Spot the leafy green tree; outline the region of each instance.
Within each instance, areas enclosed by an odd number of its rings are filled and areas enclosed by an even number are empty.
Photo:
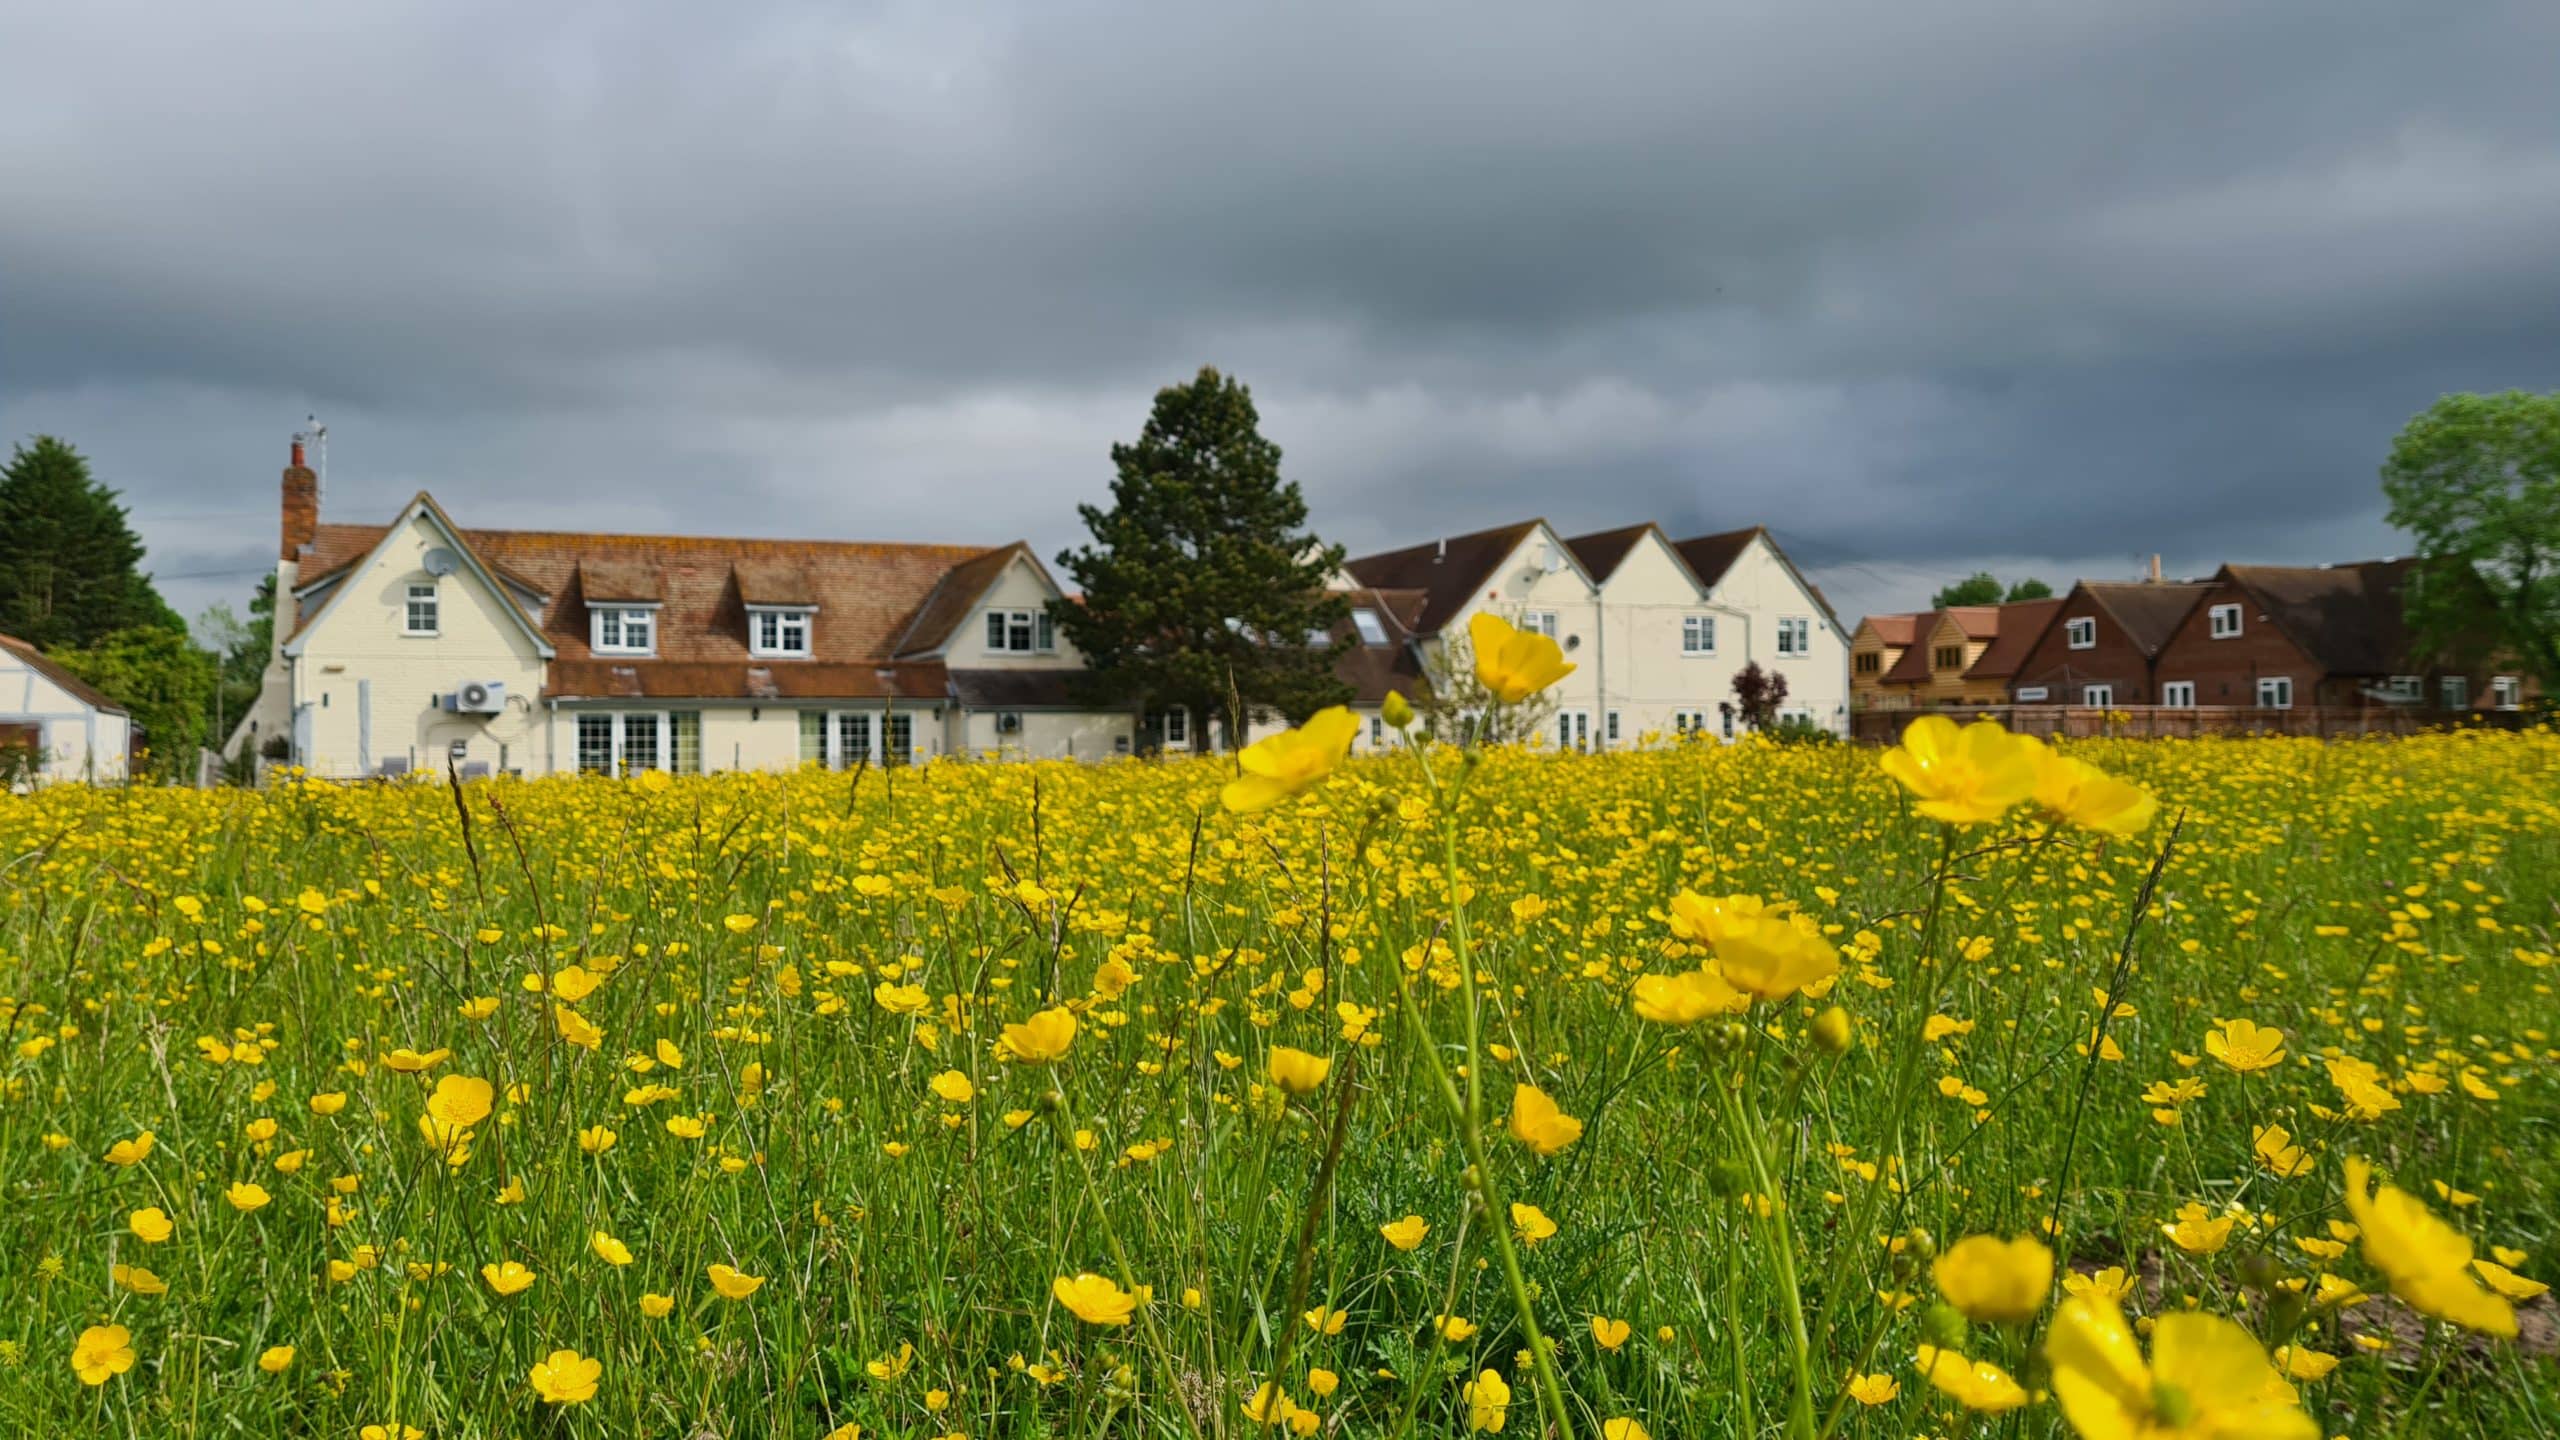
[[[1115,446],[1111,508],[1078,507],[1094,541],[1057,557],[1083,597],[1049,607],[1057,625],[1083,654],[1089,668],[1082,681],[1089,699],[1159,712],[1180,705],[1196,716],[1225,715],[1229,736],[1243,735],[1247,715],[1274,710],[1293,722],[1348,696],[1333,667],[1345,642],[1334,638],[1348,605],[1324,587],[1343,557],[1307,530],[1307,506],[1298,486],[1280,476],[1281,448],[1261,435],[1249,389],[1205,367],[1191,383],[1161,389],[1138,441]]]
[[[2004,603],[2013,603],[2030,600],[2050,598],[2054,593],[2051,587],[2040,579],[2031,577],[2017,581],[2008,587]]]
[[[2391,523],[2413,534],[2422,560],[2405,592],[2407,617],[2415,640],[2437,656],[2460,659],[2509,654],[2537,675],[2546,694],[2560,693],[2560,395],[2510,391],[2497,395],[2450,394],[2410,421],[2397,437],[2381,473]]]
[[[225,603],[217,602],[198,615],[191,628],[196,642],[217,657],[217,683],[212,693],[212,712],[209,742],[218,745],[226,739],[231,727],[255,700],[262,685],[272,646],[275,582],[272,573],[262,579],[250,602],[248,619],[243,620]]]
[[[206,731],[209,701],[216,681],[217,659],[193,644],[183,630],[152,625],[116,632],[87,647],[53,652],[52,658],[125,707],[140,728],[147,753],[145,772],[165,779],[190,779]]]
[[[1979,571],[1971,576],[1940,589],[1931,599],[1932,608],[1996,604],[2000,601],[2003,592],[1999,581],[1987,571]]]
[[[160,626],[183,633],[183,625],[139,569],[144,549],[114,491],[93,479],[84,456],[56,437],[40,435],[16,448],[0,481],[0,629],[50,652],[86,646],[110,634],[142,626]]]

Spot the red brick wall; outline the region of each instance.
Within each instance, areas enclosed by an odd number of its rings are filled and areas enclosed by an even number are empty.
[[[2071,594],[2010,682],[2013,700],[2021,688],[2044,687],[2048,692],[2044,700],[2017,702],[2071,705],[2082,705],[2083,687],[2094,682],[2113,685],[2112,705],[2145,705],[2157,703],[2151,689],[2147,658],[2111,615],[2095,598],[2082,591]],[[2070,622],[2078,618],[2096,619],[2095,647],[2078,651],[2068,646]]]
[[[2339,686],[2322,684],[2327,677],[2311,659],[2298,649],[2236,583],[2225,581],[2212,586],[2186,616],[2156,661],[2155,678],[2159,684],[2182,680],[2195,682],[2197,704],[2204,706],[2254,706],[2257,702],[2256,682],[2260,677],[2282,675],[2293,679],[2295,707],[2319,704],[2354,704],[2355,683],[2345,684],[2345,698],[2335,698]],[[2209,620],[2214,606],[2233,603],[2241,605],[2242,632],[2234,638],[2212,639]]]
[[[314,540],[319,520],[318,482],[316,472],[307,466],[296,464],[283,470],[282,485],[280,559],[299,560],[303,548]]]

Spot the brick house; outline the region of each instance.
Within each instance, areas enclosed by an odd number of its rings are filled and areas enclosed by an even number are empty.
[[[2415,560],[2393,559],[2319,567],[2225,565],[2204,586],[2157,659],[2155,669],[2163,706],[2357,707],[2393,705],[2445,709],[2513,708],[2524,703],[2528,688],[2522,675],[2479,662],[2448,664],[2415,657],[2402,615],[2402,590]]]
[[[1906,612],[1864,616],[1850,639],[1852,709],[1863,711],[1907,705],[1908,691],[1887,689],[1882,680],[1902,659],[1919,636],[1922,626],[1932,621],[1935,612]]]
[[[2209,586],[2198,582],[2081,582],[2055,604],[2050,621],[2028,645],[2008,678],[2014,703],[2104,707],[2159,704],[2157,666],[2166,645]]]
[[[1968,693],[1998,693],[2005,704],[2016,673],[2051,625],[2052,618],[2063,606],[2061,599],[2049,598],[2010,602],[1998,607],[1998,630],[1963,676]]]

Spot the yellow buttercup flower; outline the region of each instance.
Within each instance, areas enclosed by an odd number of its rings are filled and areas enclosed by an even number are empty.
[[[2096,767],[2038,743],[2033,801],[2048,812],[2075,825],[2121,839],[2137,834],[2153,823],[2158,801],[2147,790],[2108,774]]]
[[[122,1167],[128,1167],[139,1163],[152,1153],[156,1140],[153,1132],[146,1130],[128,1139],[118,1141],[109,1148],[104,1157],[108,1163]]]
[[[1230,812],[1247,813],[1269,808],[1318,783],[1342,765],[1357,734],[1360,721],[1345,707],[1335,706],[1318,711],[1305,724],[1250,744],[1236,756],[1242,774],[1221,789],[1221,802]]]
[[[1513,1201],[1509,1206],[1510,1216],[1515,1230],[1524,1244],[1534,1245],[1555,1235],[1559,1231],[1556,1222],[1535,1205]]]
[[[643,1294],[638,1302],[640,1311],[646,1318],[661,1319],[672,1313],[675,1303],[672,1296],[653,1292]]]
[[[2518,1329],[2513,1307],[2505,1297],[2482,1287],[2475,1275],[2473,1242],[2436,1216],[2417,1198],[2387,1183],[2371,1193],[2371,1167],[2360,1157],[2350,1156],[2345,1163],[2345,1203],[2355,1224],[2361,1228],[2361,1248],[2366,1260],[2386,1275],[2393,1293],[2426,1315],[2484,1334],[2513,1339]]]
[[[124,1374],[135,1365],[137,1357],[131,1345],[131,1334],[123,1325],[90,1326],[76,1338],[71,1357],[71,1365],[81,1382],[89,1386],[102,1386],[111,1378]]]
[[[1800,914],[1763,915],[1728,929],[1715,943],[1719,972],[1723,980],[1764,1000],[1781,1000],[1839,973],[1839,952],[1815,922]]]
[[[1507,1124],[1509,1132],[1515,1139],[1542,1157],[1553,1156],[1573,1144],[1583,1133],[1582,1121],[1566,1113],[1538,1086],[1520,1082],[1516,1087]]]
[[[1473,1431],[1499,1433],[1505,1426],[1511,1390],[1500,1374],[1488,1367],[1463,1387],[1462,1396],[1468,1406],[1470,1427]]]
[[[1590,1329],[1595,1341],[1604,1351],[1615,1351],[1627,1341],[1632,1332],[1632,1325],[1624,1320],[1594,1315],[1590,1319]]]
[[[1056,1301],[1086,1323],[1103,1326],[1125,1326],[1131,1321],[1137,1299],[1106,1277],[1085,1271],[1072,1279],[1061,1278],[1054,1280],[1051,1289]]]
[[[1631,988],[1632,1008],[1638,1017],[1658,1024],[1689,1025],[1713,1016],[1738,1014],[1748,1008],[1749,997],[1725,981],[1721,973],[1711,962],[1710,966],[1673,975],[1650,974],[1639,977]]]
[[[2053,1251],[2028,1235],[2006,1240],[1990,1235],[1973,1235],[1961,1239],[1935,1258],[1931,1274],[1942,1297],[1971,1320],[2015,1323],[2030,1319],[2042,1309],[2051,1289],[2054,1265]]]
[[[239,1214],[254,1212],[270,1203],[271,1195],[261,1186],[252,1182],[237,1182],[226,1188],[225,1198]]]
[[[1002,1048],[1019,1062],[1044,1065],[1063,1057],[1071,1046],[1078,1029],[1077,1017],[1066,1007],[1055,1007],[1036,1013],[1021,1023],[1005,1025],[1001,1033]]]
[[[157,1206],[134,1211],[129,1217],[128,1226],[131,1233],[146,1244],[157,1244],[167,1241],[174,1232],[174,1223],[166,1213]]]
[[[2037,787],[2039,745],[1987,720],[1960,728],[1948,718],[1931,714],[1914,720],[1903,732],[1900,743],[1882,756],[1882,769],[1920,800],[1916,808],[1925,816],[1952,824],[1977,824],[1999,819],[2010,807],[2028,798]]]
[[[256,1362],[259,1369],[266,1374],[279,1374],[290,1367],[297,1354],[296,1348],[289,1345],[280,1345],[267,1348],[261,1352]]]
[[[2281,1030],[2260,1026],[2247,1018],[2227,1020],[2220,1027],[2207,1033],[2204,1044],[2207,1054],[2234,1071],[2248,1073],[2269,1069],[2281,1063],[2284,1057],[2285,1038]]]
[[[495,1093],[493,1085],[485,1079],[462,1075],[447,1075],[440,1078],[426,1104],[428,1114],[444,1125],[458,1131],[477,1125],[491,1113]]]
[[[2194,1311],[2161,1315],[2152,1333],[2152,1356],[2147,1365],[2131,1329],[2113,1302],[2076,1296],[2059,1307],[2045,1341],[2053,1392],[2073,1430],[2085,1440],[2160,1440],[2178,1436],[2247,1438],[2251,1440],[2320,1440],[2321,1428],[2299,1408],[2297,1397],[2247,1330],[2227,1319]]]
[[[1429,1230],[1427,1222],[1420,1215],[1409,1215],[1400,1220],[1380,1225],[1380,1232],[1390,1245],[1400,1251],[1411,1252],[1422,1243]]]
[[[624,1266],[632,1263],[633,1253],[626,1244],[607,1232],[599,1229],[591,1232],[589,1244],[591,1252],[599,1259],[614,1266]]]
[[[1470,619],[1469,636],[1476,677],[1500,704],[1517,704],[1547,688],[1578,667],[1564,659],[1557,641],[1537,632],[1520,630],[1496,614],[1481,610]]]
[[[1650,1432],[1636,1419],[1629,1417],[1616,1417],[1603,1422],[1602,1431],[1603,1440],[1651,1440]]]
[[[2000,1414],[2026,1405],[2029,1394],[2002,1368],[1989,1360],[1971,1360],[1959,1353],[1924,1343],[1917,1347],[1916,1358],[1919,1369],[1932,1386],[1972,1411]]]
[[[537,1397],[545,1403],[564,1406],[583,1403],[595,1398],[602,1369],[600,1360],[582,1356],[570,1349],[557,1349],[530,1369],[530,1382]]]
[[[713,1289],[726,1300],[743,1301],[764,1285],[766,1278],[747,1274],[725,1263],[716,1263],[707,1267],[706,1274]]]
[[[1849,1395],[1860,1404],[1871,1407],[1887,1404],[1900,1396],[1900,1384],[1891,1376],[1880,1372],[1856,1375],[1847,1387]]]
[[[966,1104],[975,1097],[975,1087],[967,1075],[959,1070],[953,1069],[938,1073],[927,1082],[937,1096],[952,1104]]]
[[[1283,1045],[1274,1045],[1268,1057],[1268,1072],[1273,1083],[1291,1095],[1306,1096],[1322,1086],[1329,1072],[1331,1059]]]
[[[493,1292],[502,1297],[513,1296],[528,1288],[535,1282],[536,1276],[530,1269],[515,1261],[485,1264],[480,1270],[484,1281]]]

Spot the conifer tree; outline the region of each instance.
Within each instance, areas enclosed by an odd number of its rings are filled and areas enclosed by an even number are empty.
[[[184,626],[139,568],[145,550],[115,492],[94,479],[80,451],[55,437],[40,435],[15,449],[5,472],[0,472],[0,629],[50,652],[89,646],[113,633],[139,628],[163,628],[183,632]]]

